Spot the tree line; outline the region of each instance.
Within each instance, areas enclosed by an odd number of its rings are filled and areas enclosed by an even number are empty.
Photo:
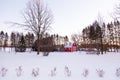
[[[111,50],[118,51],[118,50],[120,43],[119,33],[120,33],[119,29],[120,25],[119,21],[115,21],[107,24],[103,23],[101,26],[96,20],[95,22],[84,29],[83,28],[82,35],[83,36],[77,35],[72,35],[72,39],[79,44],[80,44],[80,47],[89,48],[87,47],[96,48],[100,53],[100,50],[103,55],[103,51],[109,51]],[[51,25],[53,21],[53,16],[51,11],[47,6],[43,4],[41,0],[32,0],[28,2],[22,16],[23,16],[24,22],[22,23],[18,23],[16,22],[12,24],[19,26],[23,26],[28,30],[32,32],[36,36],[37,44],[41,44],[41,39],[43,39],[47,32],[51,29]],[[58,44],[62,42],[64,42],[64,39],[67,37],[59,37],[62,38],[59,42],[57,35],[56,36],[56,41],[54,43]],[[41,45],[38,45],[37,50],[37,54],[39,55]],[[12,45],[15,46],[16,44],[14,38],[12,38]],[[119,12],[119,5],[117,8],[118,15],[120,15]],[[30,46],[30,44],[27,45]],[[14,34],[13,37],[15,36]]]
[[[81,43],[81,47],[88,48],[95,48],[101,51],[113,51],[118,52],[118,50],[120,47],[120,23],[117,19],[116,21],[109,23],[106,24],[104,23],[100,26],[99,22],[95,21],[93,24],[86,27],[82,30],[82,34],[81,39],[82,37]]]
[[[8,32],[0,31],[0,47],[13,47],[17,46],[19,41],[20,41],[20,40],[22,36],[25,40],[26,47],[31,47],[34,41],[35,37],[33,33],[28,32],[28,33],[24,35],[23,33],[15,32],[11,32],[11,34],[6,33]]]
[[[32,48],[36,41],[38,40],[34,34],[29,32],[26,34],[21,33],[17,32],[11,32],[10,34],[6,33],[8,32],[0,31],[0,48],[2,48],[2,46],[5,50],[6,47],[17,48]],[[41,40],[44,40],[39,42],[41,43],[39,44],[37,42],[37,45],[45,46],[44,45],[40,45],[46,43],[49,47],[50,44],[54,45],[54,50],[59,51],[57,50],[62,50],[63,48],[64,43],[67,41],[68,41],[68,37],[66,36],[61,36],[57,34],[53,34],[51,35],[47,33],[44,35],[42,35],[43,37]],[[50,42],[48,41],[50,38]]]

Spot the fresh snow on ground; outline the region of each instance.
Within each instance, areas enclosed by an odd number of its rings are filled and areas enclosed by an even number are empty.
[[[42,56],[42,53],[39,54],[41,55],[37,55],[36,52],[31,52],[29,51],[21,53],[17,53],[9,51],[0,51],[0,80],[120,80],[120,70],[118,71],[116,70],[120,68],[120,55],[118,51],[118,53],[108,52],[107,53],[103,55],[87,54],[84,52],[79,51],[77,52],[51,52],[48,57]],[[101,75],[98,74],[101,73]],[[102,76],[102,77],[99,76],[103,75]],[[117,71],[117,75],[116,73]]]

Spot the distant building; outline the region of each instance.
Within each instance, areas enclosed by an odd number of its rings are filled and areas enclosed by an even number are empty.
[[[77,44],[72,42],[66,42],[64,45],[64,51],[66,52],[70,52],[77,51]]]

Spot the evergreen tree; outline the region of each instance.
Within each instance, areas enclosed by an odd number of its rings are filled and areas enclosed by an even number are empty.
[[[15,47],[15,40],[16,34],[13,32],[12,31],[10,38],[11,44],[11,48],[14,47]]]
[[[26,48],[24,35],[22,35],[20,39],[16,48],[15,49],[16,52],[25,52]]]
[[[90,28],[89,37],[91,40],[95,40],[96,39],[96,35],[95,32],[96,34],[94,26],[91,25]]]
[[[103,54],[103,47],[102,43],[103,45],[102,38],[102,33],[101,28],[96,20],[90,27],[89,30],[89,37],[91,44],[90,48],[91,47],[92,48],[93,46],[93,49],[96,45],[96,49],[98,50],[98,54],[101,50],[101,54]],[[93,45],[92,43],[93,41],[94,43]]]
[[[4,45],[4,50],[6,46],[7,48],[8,44],[8,38],[9,38],[7,33],[5,33]]]
[[[25,35],[25,39],[26,47],[27,47],[31,48],[34,42],[34,35],[31,33],[29,33]]]
[[[0,33],[0,46],[3,47],[4,36],[4,32],[2,30]]]

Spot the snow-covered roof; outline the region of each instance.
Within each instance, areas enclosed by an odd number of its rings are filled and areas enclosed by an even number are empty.
[[[73,44],[73,42],[67,42],[64,44],[64,48],[71,48]]]

